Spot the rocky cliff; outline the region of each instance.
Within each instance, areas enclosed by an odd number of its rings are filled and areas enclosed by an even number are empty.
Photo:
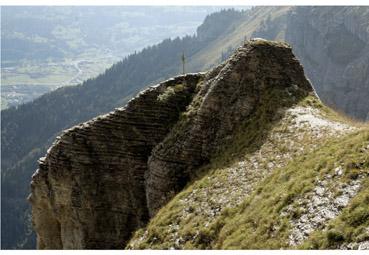
[[[274,43],[261,40],[255,40],[238,49],[234,55],[225,63],[210,71],[203,81],[198,84],[199,90],[182,118],[171,131],[162,143],[155,147],[148,162],[149,167],[146,178],[147,184],[147,193],[148,205],[151,216],[185,186],[199,167],[209,162],[214,154],[220,153],[224,145],[233,139],[236,131],[242,128],[244,121],[262,114],[278,118],[277,111],[282,107],[288,107],[312,91],[310,84],[306,79],[301,66],[294,56],[290,47],[282,43]],[[273,109],[266,108],[264,113],[260,113],[261,107],[269,102],[270,104],[275,100],[281,100],[277,104],[273,105]],[[286,93],[291,93],[291,98],[287,99]]]
[[[304,74],[303,69],[287,44],[256,39],[245,43],[225,62],[206,73],[192,74],[177,77],[145,90],[132,100],[125,107],[67,130],[56,140],[44,159],[40,159],[40,166],[32,178],[32,192],[29,199],[32,205],[32,217],[40,249],[95,249],[124,248],[127,243],[129,248],[276,248],[300,245],[308,238],[311,232],[327,225],[328,221],[338,216],[360,190],[367,167],[365,156],[366,141],[354,143],[363,151],[357,161],[335,166],[336,177],[317,179],[314,185],[314,169],[323,169],[330,164],[321,162],[314,152],[331,139],[353,133],[358,129],[338,121],[338,117],[319,102]],[[282,170],[299,157],[303,158],[295,164],[305,164],[304,176],[293,175],[302,172],[295,166]],[[334,193],[323,192],[330,190],[332,182],[343,178],[342,184]],[[247,224],[257,221],[256,216],[263,220],[263,229],[251,228]],[[244,237],[232,222],[240,217],[240,225],[248,237]],[[257,233],[263,246],[257,247],[254,238]],[[351,173],[347,168],[356,170],[354,178],[345,178]],[[317,195],[318,202],[309,205],[309,199]],[[283,225],[290,215],[295,215],[288,226]],[[321,168],[309,166],[311,162],[321,163]],[[263,214],[257,211],[260,206],[269,212]],[[262,184],[269,182],[275,184],[276,189]],[[297,213],[297,204],[307,209]],[[245,240],[242,244],[235,242],[233,238]],[[267,180],[277,173],[277,179]],[[284,194],[286,188],[294,194]],[[287,237],[286,241],[273,239]],[[360,150],[354,146],[348,146],[353,150]],[[275,192],[279,197],[273,201]],[[140,228],[131,240],[132,234]],[[272,245],[263,239],[272,241]],[[340,156],[345,159],[343,151]]]

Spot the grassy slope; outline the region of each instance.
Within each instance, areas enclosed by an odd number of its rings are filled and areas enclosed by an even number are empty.
[[[361,149],[367,146],[369,139],[369,131],[365,130],[347,136],[341,139],[330,141],[312,153],[296,159],[283,168],[277,170],[273,174],[257,185],[256,191],[239,206],[234,212],[223,215],[220,221],[224,225],[215,242],[215,247],[228,249],[241,248],[254,249],[269,248],[276,249],[288,247],[288,238],[290,227],[290,218],[296,217],[300,214],[301,206],[294,203],[298,198],[303,196],[314,188],[317,177],[322,179],[324,175],[333,174],[334,166],[339,162],[345,166],[344,174],[339,181],[346,182],[350,179],[356,179],[358,172],[368,172],[369,162],[368,155]],[[348,208],[344,217],[350,219],[348,222],[354,222],[353,226],[368,225],[368,215],[361,212],[368,212],[368,204],[353,203],[360,207],[359,212],[350,213]],[[316,238],[301,247],[326,248],[331,246],[324,239],[329,239],[329,230],[327,238],[320,239],[318,243]],[[368,199],[368,191],[365,185],[357,200]],[[281,216],[281,211],[291,204],[294,211],[286,216]],[[350,236],[350,240],[357,238],[352,236],[352,229],[346,229],[342,228],[340,234]],[[354,235],[359,235],[364,232],[362,228]],[[363,162],[359,169],[355,165],[359,162]],[[326,237],[326,230],[320,236]]]
[[[367,127],[351,122],[349,123],[358,127],[334,132],[324,128],[318,130],[296,123],[295,117],[286,111],[282,119],[276,123],[267,120],[263,114],[257,114],[256,118],[245,124],[245,128],[238,133],[234,142],[212,161],[210,165],[203,168],[200,175],[169,203],[159,211],[146,228],[137,231],[127,248],[151,248],[206,249],[211,248],[234,249],[288,248],[289,235],[292,228],[291,222],[304,214],[303,207],[296,202],[302,199],[308,199],[319,179],[332,172],[337,164],[342,165],[345,173],[333,182],[328,182],[328,189],[334,190],[335,182],[348,183],[360,174],[368,173],[369,164],[368,153],[365,146],[369,146],[369,131]],[[364,227],[368,225],[368,203],[361,203],[368,200],[368,186],[362,185],[362,189],[338,218],[330,223],[334,229],[339,228],[345,238],[338,241],[348,241],[363,239]],[[349,121],[323,105],[312,95],[297,103],[297,106],[319,110],[320,117],[341,123]],[[316,232],[300,248],[311,247],[318,248],[330,247],[325,240],[331,236],[329,231]],[[252,147],[261,139],[259,130],[264,125],[273,125],[262,144]],[[282,214],[288,209],[288,213]]]

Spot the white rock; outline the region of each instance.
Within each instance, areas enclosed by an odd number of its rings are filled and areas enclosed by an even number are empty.
[[[337,176],[341,176],[343,174],[343,170],[341,166],[339,166],[335,168],[335,175]]]
[[[369,241],[364,241],[366,242],[362,242],[359,246],[358,249],[361,250],[369,250]]]
[[[315,193],[320,196],[323,196],[325,191],[326,190],[322,187],[316,187],[315,189]]]
[[[335,201],[334,201],[337,206],[342,207],[346,207],[349,201],[349,196],[345,194],[343,195],[342,195],[336,198]]]

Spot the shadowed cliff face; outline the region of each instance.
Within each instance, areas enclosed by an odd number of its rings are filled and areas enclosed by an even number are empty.
[[[30,198],[32,209],[34,226],[38,236],[38,249],[98,249],[123,248],[132,231],[146,223],[148,216],[145,195],[144,174],[147,169],[147,159],[153,147],[162,140],[190,101],[196,85],[201,76],[200,74],[181,76],[144,91],[136,98],[129,102],[126,107],[96,118],[66,131],[55,142],[48,152],[47,157],[41,159],[39,168],[32,178],[32,194]],[[159,95],[165,96],[158,99]]]
[[[153,215],[190,181],[191,177],[199,167],[205,164],[231,140],[236,130],[242,127],[243,123],[253,117],[259,106],[271,98],[282,101],[279,105],[287,108],[307,95],[312,91],[310,84],[305,78],[302,67],[295,58],[290,47],[286,44],[258,40],[254,40],[239,48],[229,60],[205,74],[191,74],[177,77],[144,91],[137,97],[129,102],[126,107],[96,118],[64,132],[49,150],[45,158],[40,159],[40,166],[32,178],[32,193],[30,197],[34,225],[38,238],[38,249],[95,249],[124,248],[125,244],[134,230],[145,225],[149,218]],[[275,111],[262,113],[274,116]]]

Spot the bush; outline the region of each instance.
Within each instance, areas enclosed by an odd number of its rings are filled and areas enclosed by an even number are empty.
[[[330,246],[335,243],[344,241],[345,238],[344,237],[342,233],[338,231],[333,229],[334,230],[329,230],[326,235],[327,240],[329,245]]]

